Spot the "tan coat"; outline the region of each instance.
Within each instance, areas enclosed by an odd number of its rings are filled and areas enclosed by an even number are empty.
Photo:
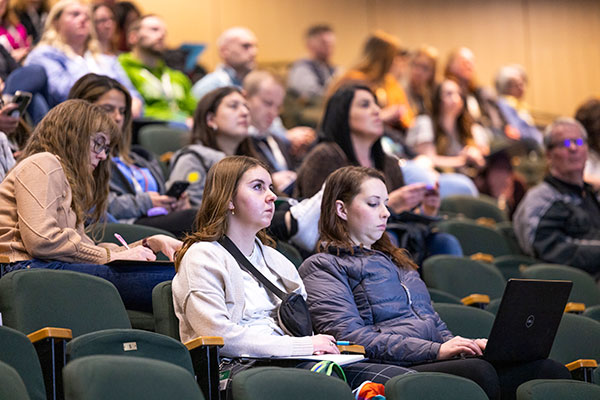
[[[76,225],[76,215],[71,207],[72,193],[63,169],[57,157],[49,152],[34,154],[20,162],[6,177],[0,185],[0,254],[9,257],[10,262],[22,261],[35,258],[68,262],[102,264],[111,260],[107,248],[98,246],[85,234],[83,224]]]

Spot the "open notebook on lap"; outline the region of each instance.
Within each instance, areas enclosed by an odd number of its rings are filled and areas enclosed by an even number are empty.
[[[496,362],[519,362],[543,359],[548,357],[572,287],[572,281],[516,279],[510,279],[507,284],[483,356],[486,360]]]

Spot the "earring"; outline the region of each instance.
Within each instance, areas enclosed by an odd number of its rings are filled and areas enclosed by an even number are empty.
[[[217,126],[213,125],[212,124],[211,128],[213,131],[217,131]]]
[[[235,215],[235,209],[233,208],[230,210],[232,215]]]

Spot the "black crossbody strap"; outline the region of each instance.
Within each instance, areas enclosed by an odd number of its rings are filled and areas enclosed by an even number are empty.
[[[245,269],[249,272],[270,291],[282,300],[284,300],[287,296],[287,294],[278,288],[253,266],[251,262],[244,256],[238,248],[225,234],[218,242],[233,256],[241,267]]]

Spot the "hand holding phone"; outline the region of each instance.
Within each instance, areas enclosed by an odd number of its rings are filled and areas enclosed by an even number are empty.
[[[177,199],[179,199],[183,193],[187,189],[189,185],[189,181],[175,181],[171,186],[166,193],[167,196],[173,197]]]
[[[25,112],[32,98],[32,94],[28,92],[20,91],[16,91],[14,95],[10,96],[5,94],[3,101],[4,100],[5,105],[14,104],[18,106],[11,111],[10,111],[8,115],[14,118],[20,118]]]

